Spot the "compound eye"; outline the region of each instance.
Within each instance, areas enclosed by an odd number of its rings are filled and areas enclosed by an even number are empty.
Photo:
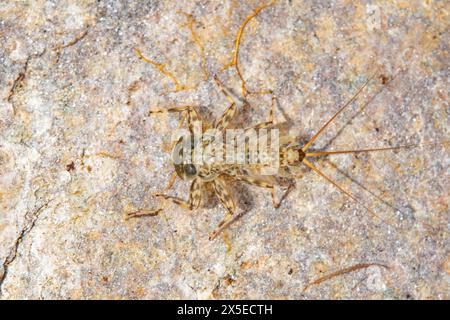
[[[197,172],[195,166],[192,164],[187,164],[185,165],[184,166],[184,170],[187,176],[192,176],[196,175]]]

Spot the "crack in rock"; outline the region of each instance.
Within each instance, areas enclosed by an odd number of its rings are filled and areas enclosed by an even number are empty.
[[[55,64],[59,62],[60,56],[63,49],[70,47],[75,45],[80,41],[88,34],[90,27],[91,26],[87,26],[87,28],[73,39],[67,43],[65,44],[59,45],[53,48],[54,51],[56,55],[54,62]]]
[[[16,78],[13,83],[8,95],[7,100],[8,102],[12,102],[12,100],[14,96],[17,91],[22,85],[25,78],[26,73],[28,68],[29,62],[31,60],[31,56],[28,56],[24,64],[24,65]]]
[[[13,245],[9,253],[5,259],[2,264],[2,269],[0,275],[0,297],[2,294],[2,286],[7,276],[10,264],[16,259],[20,244],[22,243],[25,236],[31,232],[35,225],[43,209],[47,207],[50,201],[48,201],[37,208],[33,211],[26,213],[25,218],[26,220],[25,225],[20,232]]]
[[[34,54],[29,55],[26,60],[22,68],[22,69],[14,80],[10,90],[6,99],[7,101],[8,102],[12,104],[13,111],[13,115],[16,115],[16,106],[13,100],[14,97],[18,90],[23,87],[23,85],[29,66],[29,64],[32,59],[41,57],[45,52],[45,48],[42,52]]]

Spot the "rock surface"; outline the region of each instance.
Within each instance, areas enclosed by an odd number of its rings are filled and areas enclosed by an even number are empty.
[[[199,43],[203,48],[208,75],[216,74],[239,97],[241,84],[234,68],[223,69],[232,59],[236,35],[241,24],[262,3],[258,1],[54,1],[0,1],[0,286],[2,299],[55,299],[274,298],[314,298],[449,299],[449,145],[441,145],[365,154],[336,156],[314,160],[318,167],[359,198],[364,205],[355,203],[313,172],[307,170],[279,209],[273,209],[269,191],[237,184],[233,189],[239,205],[249,212],[213,242],[207,236],[224,216],[224,209],[215,202],[192,213],[168,203],[166,210],[157,217],[125,220],[126,212],[159,204],[150,194],[163,190],[173,171],[169,155],[163,150],[178,122],[178,117],[165,114],[148,117],[149,107],[197,104],[206,117],[218,117],[229,104],[210,75],[206,80]],[[447,1],[278,1],[249,22],[244,32],[239,53],[239,66],[250,90],[272,90],[278,98],[277,121],[291,123],[291,132],[306,142],[373,73],[373,81],[350,108],[339,116],[314,145],[314,149],[352,149],[444,141],[449,135],[449,7]],[[270,106],[270,95],[248,95],[252,107],[246,119],[255,123],[265,118]],[[194,89],[174,92],[174,82],[135,54],[134,47],[164,66],[181,84]],[[331,273],[362,263],[382,264],[359,269],[305,288],[309,283]],[[188,183],[178,180],[171,193],[187,199]],[[364,206],[372,208],[378,215],[374,217]],[[370,100],[362,112],[357,111]]]

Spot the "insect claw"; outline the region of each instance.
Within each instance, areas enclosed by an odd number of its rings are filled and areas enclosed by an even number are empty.
[[[220,227],[218,227],[213,231],[209,234],[209,241],[213,241],[223,230],[223,228],[219,226]]]
[[[221,221],[214,231],[211,232],[209,236],[209,240],[211,241],[215,239],[218,235],[232,224],[241,217],[245,214],[245,211],[241,211],[240,213],[237,213],[228,217]]]

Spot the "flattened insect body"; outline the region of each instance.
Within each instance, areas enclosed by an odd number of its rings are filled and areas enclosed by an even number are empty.
[[[238,111],[238,105],[216,75],[212,78],[229,102],[222,115],[210,123],[203,120],[198,107],[190,105],[173,107],[166,109],[151,109],[150,114],[166,112],[182,114],[179,129],[187,122],[187,132],[175,141],[172,148],[172,163],[176,171],[164,192],[172,187],[177,177],[191,183],[188,199],[184,200],[161,192],[155,195],[189,210],[197,209],[201,205],[205,189],[211,189],[228,214],[210,235],[211,240],[245,213],[236,206],[228,181],[237,181],[271,191],[273,207],[278,208],[294,186],[294,181],[300,177],[296,173],[301,168],[308,168],[348,197],[365,208],[368,212],[384,221],[372,209],[361,202],[358,198],[335,182],[312,163],[311,159],[324,156],[395,150],[419,146],[411,145],[353,150],[311,151],[311,146],[340,114],[353,103],[370,82],[377,78],[377,71],[371,76],[367,77],[365,82],[347,102],[339,108],[319,130],[304,144],[300,144],[298,140],[278,130],[275,119],[276,98],[272,93],[272,104],[266,121],[239,128],[230,125],[236,118]],[[244,97],[250,93],[246,86],[238,65],[238,52],[242,33],[247,23],[264,9],[270,7],[273,3],[260,7],[244,21],[237,36],[233,62],[228,66],[234,66],[238,75],[242,82],[242,92]],[[138,52],[140,58],[156,67],[173,81],[177,92],[183,88],[173,75],[167,72],[163,65],[157,64],[143,57],[140,51]],[[154,216],[162,212],[163,207],[149,210],[145,209],[130,213],[128,217]],[[396,77],[387,78],[383,77],[382,82],[383,87],[389,85]],[[202,67],[207,81],[209,77],[206,67],[206,60],[202,60]],[[204,55],[204,49],[191,29],[196,42]],[[283,192],[281,198],[276,196],[280,188]],[[371,100],[360,109],[365,108]],[[188,14],[189,20],[194,18]]]

